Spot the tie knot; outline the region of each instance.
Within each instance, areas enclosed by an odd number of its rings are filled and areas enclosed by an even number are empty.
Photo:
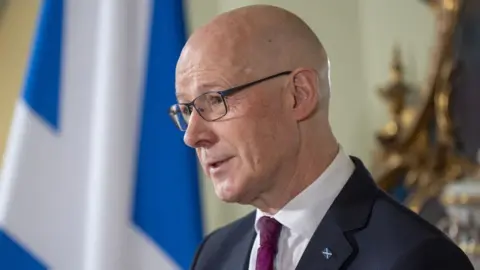
[[[282,225],[277,221],[275,219],[265,216],[264,216],[259,219],[260,239],[260,246],[265,246],[276,247],[281,230]]]

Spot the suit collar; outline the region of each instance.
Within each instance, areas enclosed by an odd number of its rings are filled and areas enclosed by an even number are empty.
[[[301,270],[326,269],[341,269],[342,265],[348,264],[348,261],[353,259],[357,251],[353,242],[349,241],[349,235],[355,231],[360,230],[366,225],[378,190],[372,178],[367,170],[359,159],[352,157],[352,159],[355,164],[355,170],[345,186],[339,194],[316,230],[303,255],[296,269]]]
[[[373,204],[379,191],[372,177],[361,161],[355,157],[351,157],[351,158],[355,165],[355,170],[345,186],[336,199],[327,213],[326,217],[335,220],[342,230],[346,232],[364,227],[366,224]]]
[[[228,241],[219,245],[218,244],[216,255],[209,263],[213,266],[218,267],[218,261],[222,261],[222,257],[226,259],[223,263],[224,267],[228,266],[228,270],[248,270],[251,250],[256,234],[253,226],[255,219],[255,212],[253,212],[248,215],[237,222],[228,234],[233,238],[227,237]],[[217,270],[221,268],[213,268]]]

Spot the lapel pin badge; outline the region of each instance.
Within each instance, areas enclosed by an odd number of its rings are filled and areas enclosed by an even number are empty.
[[[329,248],[325,248],[322,252],[322,253],[327,260],[330,259],[333,254],[332,253]]]

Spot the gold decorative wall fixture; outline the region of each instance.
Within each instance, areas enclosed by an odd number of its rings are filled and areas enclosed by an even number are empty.
[[[466,23],[471,23],[472,18],[478,22],[478,26],[469,26],[469,33],[480,42],[480,30],[480,12],[475,13],[471,10],[480,11],[480,1],[474,0],[431,0],[426,2],[430,5],[436,16],[437,35],[433,57],[430,69],[430,74],[424,90],[426,94],[419,107],[409,108],[405,102],[406,98],[414,89],[405,82],[403,76],[403,70],[399,49],[395,50],[391,71],[391,77],[387,85],[380,90],[380,95],[390,104],[391,121],[381,130],[377,134],[377,140],[379,148],[376,154],[374,175],[382,188],[390,192],[398,188],[403,188],[407,190],[404,203],[415,211],[420,212],[428,201],[439,197],[446,184],[466,176],[474,175],[480,171],[479,163],[459,150],[459,138],[455,133],[458,125],[452,119],[452,93],[473,89],[471,85],[458,84],[459,73],[465,74],[472,65],[466,66],[457,59],[467,50],[459,40],[466,38],[458,33],[465,35]],[[475,90],[480,94],[480,82]],[[480,109],[480,98],[477,105]],[[479,56],[475,54],[472,59]],[[480,74],[480,68],[476,73]]]

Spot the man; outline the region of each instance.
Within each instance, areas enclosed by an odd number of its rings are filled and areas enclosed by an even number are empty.
[[[216,194],[222,201],[253,205],[256,211],[210,234],[200,246],[192,264],[192,269],[204,270],[227,269],[265,270],[270,269],[353,269],[357,270],[382,269],[474,269],[464,253],[435,228],[379,190],[361,161],[344,153],[332,132],[328,118],[330,88],[329,63],[325,50],[311,29],[300,19],[289,12],[273,6],[258,5],[238,9],[222,14],[193,34],[182,51],[176,70],[176,91],[178,103],[171,108],[171,115],[180,129],[185,130],[184,141],[189,146],[195,148],[205,173],[212,180]]]

